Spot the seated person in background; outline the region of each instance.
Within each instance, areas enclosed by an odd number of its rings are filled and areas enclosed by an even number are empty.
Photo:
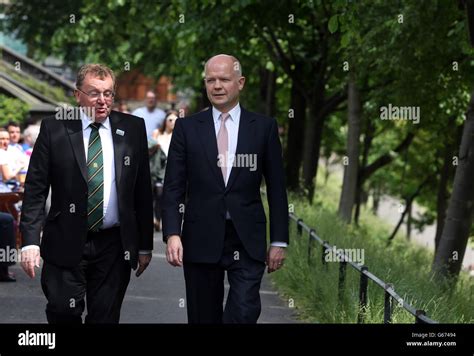
[[[26,156],[31,157],[31,154],[36,141],[40,131],[40,126],[35,124],[36,125],[29,125],[25,130],[23,135],[25,144],[27,144],[29,148],[25,150],[25,152]]]
[[[11,190],[6,188],[5,184],[8,180],[16,179],[18,173],[26,168],[25,166],[25,162],[18,161],[16,155],[10,151],[8,149],[10,139],[7,130],[3,128],[0,128],[0,192],[10,191]]]
[[[16,248],[15,236],[14,231],[14,219],[11,215],[6,213],[0,212],[0,247],[4,252],[4,256],[10,256],[10,253],[7,253],[7,249],[11,250]],[[9,266],[13,265],[16,263],[11,261],[0,261],[0,282],[16,282],[15,276],[9,271]]]
[[[24,151],[23,146],[19,143],[21,138],[21,133],[19,124],[13,121],[10,121],[7,125],[6,127],[9,135],[9,145],[8,150],[12,150],[16,153],[17,150],[20,153],[24,153]]]

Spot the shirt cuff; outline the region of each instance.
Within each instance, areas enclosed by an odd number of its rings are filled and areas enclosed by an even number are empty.
[[[139,255],[147,255],[152,253],[152,250],[139,250]]]
[[[38,249],[39,251],[40,247],[37,245],[29,245],[22,247],[21,252],[32,249]]]
[[[277,242],[272,242],[271,245],[272,246],[285,248],[289,246],[288,245],[286,242],[281,242],[275,241]]]

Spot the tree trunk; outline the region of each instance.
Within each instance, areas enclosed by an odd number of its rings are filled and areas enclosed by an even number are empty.
[[[407,214],[407,222],[406,227],[407,231],[406,236],[408,241],[410,241],[411,237],[412,225],[412,213],[413,207],[411,203],[408,208],[407,206],[408,211]]]
[[[429,181],[431,177],[432,176],[428,176],[417,188],[414,193],[410,196],[404,199],[405,201],[405,208],[395,228],[389,238],[388,237],[387,245],[389,245],[396,235],[396,234],[401,226],[405,217],[409,211],[411,215],[411,212],[412,206],[415,199],[421,192],[423,188]]]
[[[456,145],[459,145],[462,137],[462,131],[463,125],[458,127],[456,138],[450,142],[448,136],[446,139],[446,144],[444,148],[443,163],[440,173],[440,178],[438,187],[436,208],[437,210],[437,222],[435,238],[435,254],[437,252],[443,229],[446,216],[446,212],[448,204],[449,194],[448,188],[451,177],[454,170],[453,161],[453,157],[455,154],[455,149]],[[454,118],[453,117],[448,121],[454,126]],[[451,134],[453,131],[449,129],[448,133]]]
[[[305,131],[303,159],[303,179],[304,187],[307,191],[307,197],[310,203],[312,204],[315,187],[315,177],[317,176],[317,172],[320,150],[323,126],[325,117],[318,115],[318,108],[321,108],[322,100],[322,92],[310,103],[308,103],[309,111],[309,118],[307,128]]]
[[[362,173],[367,165],[368,157],[370,149],[372,144],[373,136],[375,131],[375,127],[372,122],[370,118],[367,118],[365,127],[363,147],[362,161],[358,171],[356,189],[356,194],[355,201],[356,207],[354,215],[354,221],[357,226],[359,222],[360,209],[362,197],[363,181],[362,177]]]
[[[434,272],[443,277],[457,277],[460,271],[467,244],[474,211],[474,190],[472,185],[474,174],[474,92],[472,93],[464,127],[459,153],[459,164],[456,170],[453,187],[453,191],[449,202],[446,219],[444,225],[443,230],[432,268]]]
[[[348,127],[347,150],[347,157],[348,161],[344,168],[344,173],[343,184],[340,199],[338,213],[340,218],[348,224],[351,222],[353,206],[355,202],[355,198],[357,181],[359,154],[359,147],[361,112],[361,105],[359,92],[355,82],[352,78],[348,87]]]
[[[261,112],[263,112],[265,116],[270,117],[275,117],[276,111],[276,100],[275,96],[276,92],[276,71],[271,71],[263,67],[260,70],[260,82]]]
[[[300,187],[300,170],[302,161],[303,147],[303,141],[301,138],[304,132],[306,108],[306,103],[304,98],[294,85],[291,86],[291,99],[290,108],[294,110],[293,117],[289,118],[287,142],[285,158],[286,166],[287,189],[294,191],[298,191]]]

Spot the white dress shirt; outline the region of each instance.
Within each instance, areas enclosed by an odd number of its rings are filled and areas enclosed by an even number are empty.
[[[235,157],[237,145],[241,110],[240,105],[238,102],[229,112],[229,117],[224,123],[228,133],[228,147],[226,161],[226,168],[227,166],[225,184],[227,185]],[[216,139],[222,122],[220,119],[221,112],[213,106],[212,109],[212,113],[216,137]],[[284,242],[272,242],[271,246],[282,247],[286,247],[289,245]],[[231,218],[229,212],[226,212],[226,218],[229,219]]]
[[[104,229],[120,225],[118,210],[117,190],[116,188],[115,171],[114,150],[112,134],[109,118],[107,117],[105,121],[100,125],[99,132],[102,148],[103,162],[104,194],[103,207],[104,217],[101,228]],[[90,124],[93,123],[83,112],[81,116],[84,147],[85,152],[86,162],[88,157],[88,147],[91,130]]]

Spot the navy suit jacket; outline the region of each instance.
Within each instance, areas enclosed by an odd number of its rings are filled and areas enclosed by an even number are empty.
[[[266,261],[266,218],[260,194],[262,178],[265,177],[270,215],[270,241],[289,242],[288,223],[288,205],[284,177],[281,147],[276,120],[242,109],[239,126],[236,155],[256,155],[256,169],[249,167],[233,167],[226,187],[218,162],[218,148],[211,107],[210,109],[176,121],[169,151],[165,178],[162,205],[163,233],[164,239],[171,235],[180,235],[183,243],[184,262],[209,263],[217,263],[222,255],[225,235],[226,211],[229,212],[239,237],[249,255],[256,260]]]
[[[26,179],[20,226],[24,245],[41,245],[41,256],[49,263],[65,267],[73,267],[78,265],[82,258],[87,235],[87,203],[88,195],[87,172],[81,120],[60,120],[50,117],[42,120],[40,132],[32,154]],[[137,268],[138,250],[153,250],[153,220],[152,197],[147,140],[144,121],[140,118],[113,110],[109,116],[112,132],[114,151],[115,171],[121,239],[125,253],[124,258],[129,260],[132,268]],[[50,211],[45,223],[41,243],[40,234],[43,223],[43,211],[50,186],[52,194]],[[123,135],[117,134],[116,130],[121,130]]]

